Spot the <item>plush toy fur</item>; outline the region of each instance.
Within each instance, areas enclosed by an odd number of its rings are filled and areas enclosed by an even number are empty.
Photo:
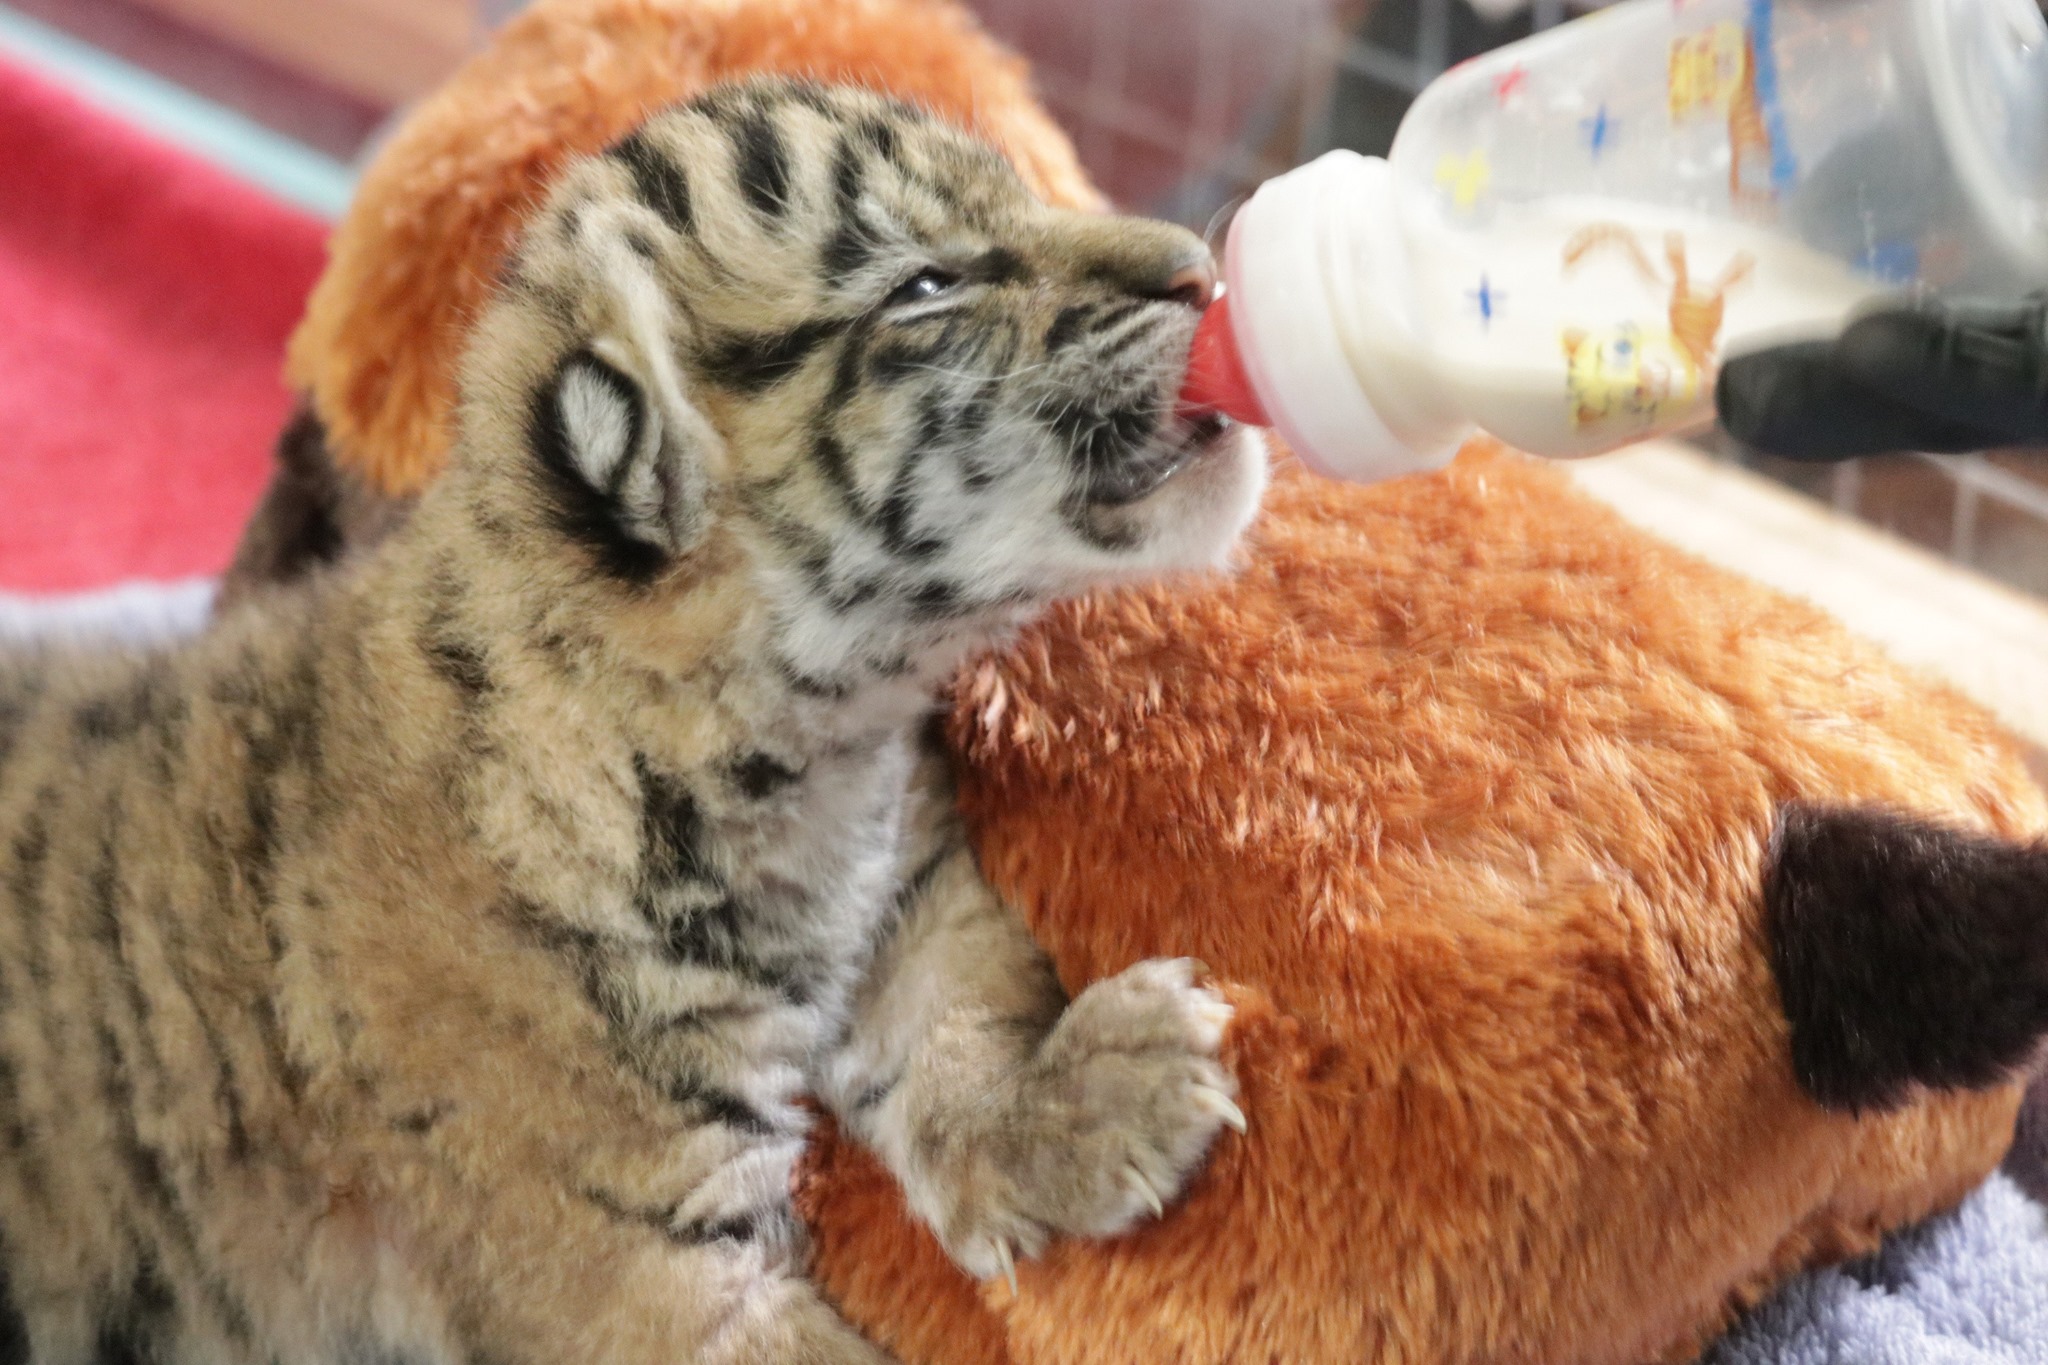
[[[1347,489],[1283,471],[1239,578],[1085,602],[963,680],[951,726],[985,870],[1024,911],[1072,989],[1153,953],[1203,957],[1240,1005],[1232,1048],[1252,1125],[1166,1220],[1118,1243],[1064,1245],[1021,1271],[1021,1295],[960,1279],[866,1155],[821,1132],[800,1195],[818,1242],[817,1275],[853,1318],[908,1361],[976,1365],[1114,1361],[1606,1365],[1685,1358],[1738,1307],[1798,1267],[1868,1248],[1882,1231],[1955,1201],[1995,1164],[2011,1137],[2016,1091],[1909,1097],[1889,1112],[1830,1112],[1801,1089],[1763,913],[1773,831],[1786,802],[1875,803],[2018,840],[2048,828],[2048,812],[2005,738],[1963,700],[1906,674],[1820,614],[1649,539],[1530,461],[1482,448],[1439,476]],[[523,210],[564,155],[605,143],[648,109],[723,77],[768,67],[878,83],[969,122],[1010,152],[1049,198],[1092,202],[1067,146],[1031,102],[1020,68],[951,8],[918,0],[545,0],[411,120],[370,172],[292,352],[291,373],[311,402],[293,446],[301,483],[325,477],[305,452],[324,444],[378,516],[439,467],[454,345]],[[279,532],[277,503],[251,532],[273,567],[326,552]]]
[[[723,80],[778,71],[885,89],[973,127],[1005,152],[1042,199],[1074,207],[1101,206],[1066,140],[1032,99],[1023,62],[994,45],[963,12],[947,4],[881,0],[549,0],[507,26],[491,47],[419,107],[364,176],[350,222],[367,230],[340,232],[288,356],[288,379],[313,400],[338,459],[390,496],[418,493],[441,467],[463,324],[479,310],[514,232],[552,174],[571,156],[600,149],[655,110]]]

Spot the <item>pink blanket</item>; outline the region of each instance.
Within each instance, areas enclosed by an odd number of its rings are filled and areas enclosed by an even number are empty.
[[[43,593],[94,587],[131,579],[179,579],[219,572],[267,477],[270,445],[290,406],[278,375],[283,344],[322,262],[323,224],[133,129],[15,66],[0,63],[0,593]]]

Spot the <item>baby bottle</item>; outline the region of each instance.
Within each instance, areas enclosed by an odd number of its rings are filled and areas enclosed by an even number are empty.
[[[1917,286],[2019,292],[2048,284],[2048,28],[2034,0],[1632,0],[1455,67],[1423,92],[1403,122],[1386,160],[1336,151],[1263,185],[1235,217],[1224,253],[1225,292],[1202,323],[1184,401],[1275,427],[1313,468],[1351,480],[1389,477],[1442,464],[1475,427],[1543,456],[1581,456],[1710,420],[1714,378],[1722,356],[1782,340],[1831,335],[1871,296]]]

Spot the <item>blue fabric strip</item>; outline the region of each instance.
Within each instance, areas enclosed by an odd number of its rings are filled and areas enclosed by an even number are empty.
[[[47,25],[0,5],[0,54],[43,75],[91,103],[213,163],[285,201],[332,221],[340,216],[353,192],[355,174],[340,162]]]

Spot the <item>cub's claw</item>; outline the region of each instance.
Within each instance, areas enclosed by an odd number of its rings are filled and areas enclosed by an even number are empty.
[[[1149,1208],[1154,1218],[1164,1217],[1164,1205],[1158,1193],[1136,1166],[1127,1166],[1123,1174],[1124,1182]]]
[[[997,1237],[992,1243],[993,1253],[1007,1282],[1012,1298],[1017,1297],[1019,1292],[1017,1277],[1013,1255],[1007,1241]]]
[[[1195,1104],[1213,1114],[1225,1124],[1240,1134],[1248,1133],[1248,1121],[1240,1108],[1226,1093],[1198,1084],[1192,1097]]]

